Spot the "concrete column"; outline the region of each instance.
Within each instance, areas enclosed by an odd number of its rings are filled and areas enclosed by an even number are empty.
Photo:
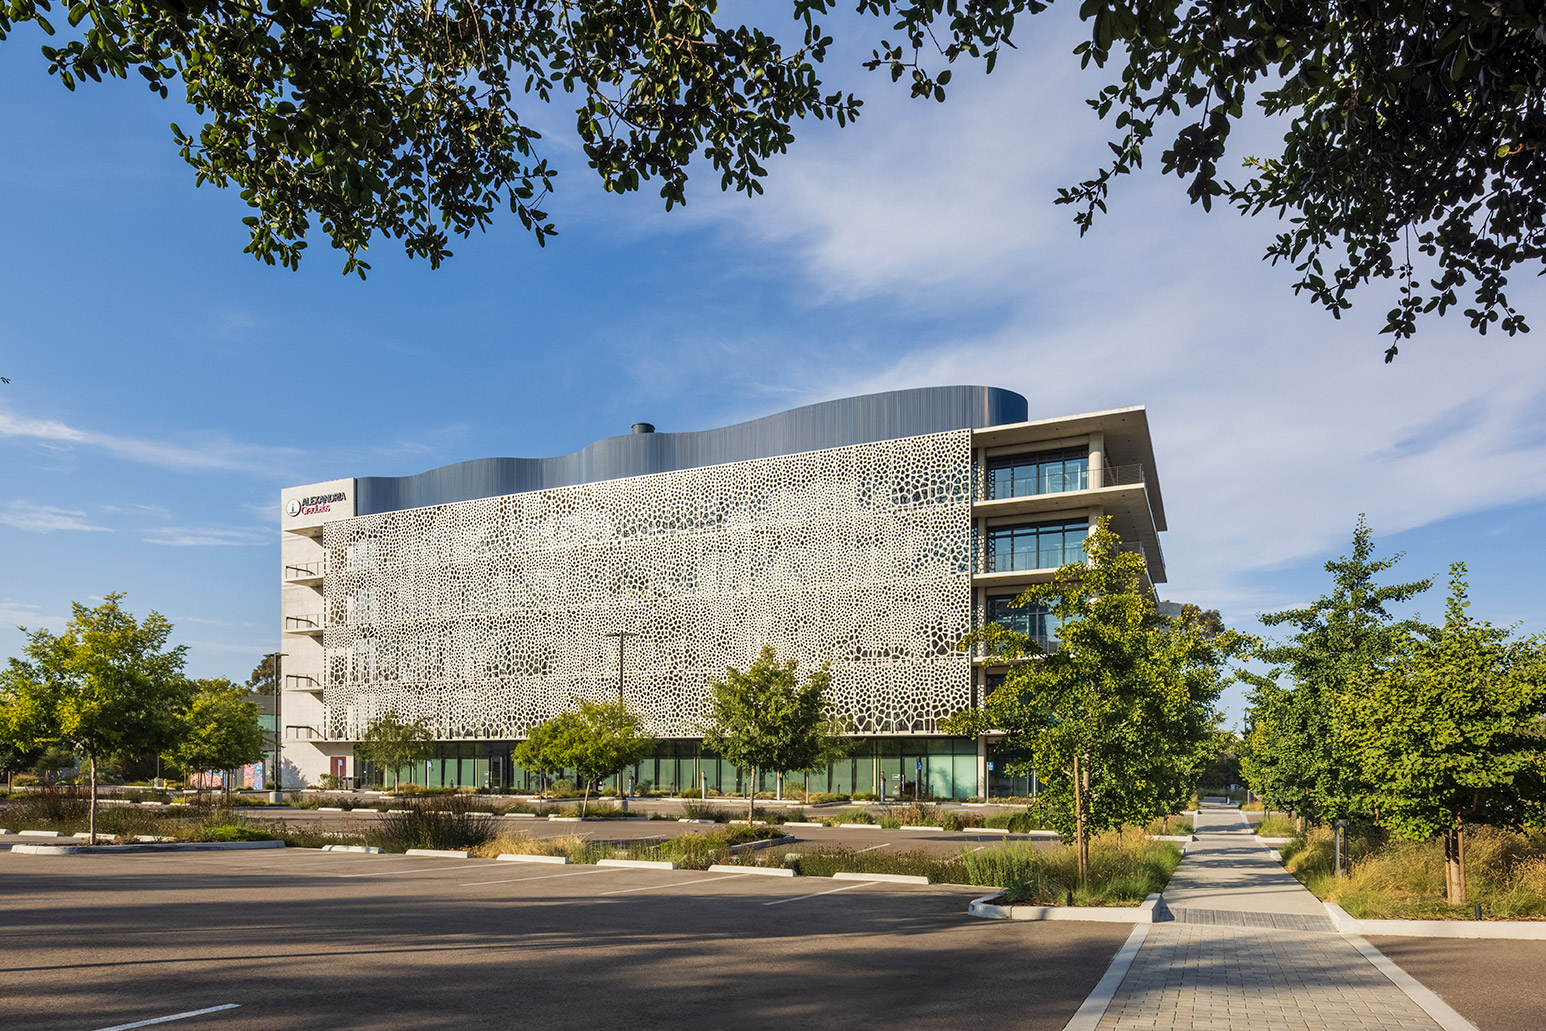
[[[977,775],[979,788],[977,793],[980,798],[987,802],[989,789],[988,772],[986,767],[987,759],[986,737],[980,736],[977,739]]]
[[[1104,486],[1104,433],[1100,431],[1094,431],[1089,434],[1089,457],[1088,461],[1089,477],[1089,485],[1092,489]]]

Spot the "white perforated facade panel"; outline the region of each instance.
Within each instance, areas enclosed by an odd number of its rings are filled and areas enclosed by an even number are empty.
[[[324,593],[329,618],[325,638],[327,737],[353,739],[371,719],[390,708],[407,717],[428,716],[442,738],[514,738],[582,698],[616,698],[617,646],[609,631],[632,630],[625,659],[626,694],[661,736],[697,737],[708,680],[749,661],[765,642],[809,668],[832,661],[835,697],[859,733],[932,733],[941,719],[971,704],[971,664],[952,644],[970,629],[972,431],[964,430],[359,517],[326,524],[323,540],[329,558]]]

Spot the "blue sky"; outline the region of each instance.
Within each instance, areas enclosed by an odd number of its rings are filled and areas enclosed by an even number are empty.
[[[83,87],[71,95],[47,77],[26,32],[7,45],[1,68],[0,372],[13,380],[0,390],[0,655],[20,650],[18,626],[61,626],[72,601],[123,589],[134,612],[155,608],[174,620],[194,674],[242,677],[277,641],[277,491],[283,486],[353,475],[402,475],[466,457],[563,454],[645,419],[664,431],[704,428],[817,400],[892,387],[961,382],[1003,385],[1028,395],[1033,418],[1146,403],[1169,517],[1167,597],[1220,608],[1235,625],[1322,592],[1324,560],[1345,551],[1358,513],[1366,512],[1382,549],[1408,551],[1399,573],[1441,577],[1450,560],[1470,563],[1475,613],[1499,623],[1546,627],[1546,361],[1535,338],[1474,337],[1457,318],[1429,324],[1389,367],[1377,332],[1394,295],[1372,287],[1340,323],[1291,296],[1289,273],[1259,261],[1274,224],[1188,206],[1176,182],[1148,173],[1120,184],[1110,217],[1083,241],[1051,196],[1100,161],[1105,133],[1081,102],[1099,83],[1078,73],[1072,38],[1050,31],[1027,38],[990,79],[958,74],[947,105],[911,101],[840,54],[830,73],[868,99],[856,126],[801,125],[793,152],[773,161],[765,198],[724,197],[704,171],[684,210],[665,215],[653,196],[605,196],[576,159],[562,108],[543,117],[563,178],[551,208],[561,235],[539,250],[511,219],[465,242],[438,272],[380,243],[368,282],[340,276],[341,259],[318,237],[298,274],[244,256],[244,207],[234,193],[194,188],[166,127],[187,114],[129,82]],[[1546,323],[1546,292],[1520,275],[1515,300]],[[1239,154],[1272,147],[1270,126],[1248,126]],[[1439,616],[1439,589],[1416,607]]]

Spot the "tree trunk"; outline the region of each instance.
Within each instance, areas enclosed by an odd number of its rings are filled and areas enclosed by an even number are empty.
[[[809,805],[810,801],[809,780],[810,776],[809,772],[807,771],[804,776],[804,797],[803,801]]]
[[[89,838],[89,843],[93,846],[97,844],[97,768],[94,755],[89,759],[90,769]]]
[[[591,778],[585,778],[584,783],[584,793],[582,799],[582,811],[581,818],[583,819],[586,815],[588,804],[588,798],[591,788]]]
[[[1443,838],[1444,846],[1447,901],[1452,905],[1464,905],[1466,901],[1466,890],[1464,860],[1464,828],[1457,823],[1455,826],[1444,831]]]
[[[1075,799],[1076,843],[1078,878],[1081,889],[1087,885],[1088,873],[1088,841],[1085,811],[1086,800],[1080,758],[1075,755],[1073,776]]]
[[[753,766],[748,784],[748,826],[751,825],[754,815],[754,810],[756,789],[757,767]]]

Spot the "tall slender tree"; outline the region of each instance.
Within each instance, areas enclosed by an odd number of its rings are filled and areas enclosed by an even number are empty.
[[[121,607],[122,593],[112,593],[94,608],[73,603],[71,619],[61,635],[45,630],[29,631],[23,659],[10,659],[0,689],[0,718],[5,724],[5,736],[26,746],[53,743],[65,744],[88,764],[90,780],[90,836],[96,842],[99,761],[115,753],[155,754],[176,742],[182,729],[178,717],[190,698],[190,684],[182,675],[186,646],[166,647],[173,625],[154,610],[141,622]]]
[[[1415,840],[1443,837],[1448,901],[1459,906],[1466,901],[1464,843],[1466,827],[1480,823],[1516,828],[1541,821],[1546,800],[1546,653],[1539,639],[1514,640],[1509,632],[1470,618],[1464,563],[1452,564],[1444,625],[1420,630],[1407,645],[1401,662],[1367,680],[1350,683],[1338,696],[1339,745],[1360,765],[1378,821],[1400,836]]]
[[[1222,666],[1250,643],[1243,636],[1196,619],[1167,620],[1158,615],[1141,556],[1123,550],[1105,518],[1083,544],[1088,561],[1061,566],[1050,582],[1032,586],[1018,598],[1018,605],[1043,604],[1058,625],[1058,647],[1045,652],[1023,635],[991,623],[964,638],[962,647],[984,646],[998,659],[1011,665],[1003,684],[988,696],[982,709],[967,709],[941,724],[944,732],[974,736],[992,728],[1007,733],[1007,743],[1027,756],[1008,765],[1009,772],[1042,775],[1046,794],[1068,813],[1077,848],[1080,882],[1087,881],[1091,831],[1139,823],[1176,811],[1188,796],[1211,754],[1216,718],[1213,705],[1225,681]]]
[[[1338,746],[1334,708],[1337,696],[1350,684],[1367,682],[1392,666],[1421,624],[1396,619],[1390,608],[1430,589],[1431,579],[1384,585],[1376,581],[1403,556],[1375,558],[1372,532],[1361,515],[1354,530],[1352,554],[1325,563],[1333,581],[1333,591],[1310,605],[1261,616],[1264,625],[1294,627],[1288,640],[1263,647],[1258,656],[1272,667],[1265,676],[1254,676],[1249,716],[1253,729],[1246,745],[1246,773],[1273,805],[1324,819],[1369,814],[1369,788],[1357,764]]]

